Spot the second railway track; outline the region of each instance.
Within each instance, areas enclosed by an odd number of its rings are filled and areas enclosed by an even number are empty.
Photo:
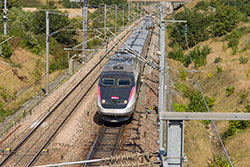
[[[68,119],[88,93],[95,84],[98,79],[101,72],[100,68],[101,68],[105,61],[105,57],[112,52],[114,48],[118,45],[120,41],[126,37],[137,24],[135,23],[130,29],[126,31],[124,35],[119,39],[115,43],[104,57],[102,57],[99,61],[68,93],[57,102],[55,106],[44,115],[41,119],[34,123],[32,129],[27,131],[10,143],[4,144],[11,149],[10,153],[2,158],[1,161],[0,166],[14,167],[16,166],[20,167],[25,166],[32,166],[38,158],[42,151],[49,145],[51,141],[55,136]]]

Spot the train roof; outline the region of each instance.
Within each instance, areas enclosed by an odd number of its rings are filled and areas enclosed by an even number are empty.
[[[123,52],[118,52],[116,53],[112,56],[111,57],[107,63],[106,64],[104,68],[104,72],[113,71],[118,71],[133,72],[133,68],[134,58],[135,60],[134,56],[131,55],[127,53]]]
[[[126,41],[122,48],[117,51],[114,55],[110,57],[109,61],[105,64],[103,73],[104,72],[124,72],[133,73],[134,67],[133,69],[135,58],[136,60],[135,56],[132,55],[127,52],[128,48],[128,47],[133,49],[139,55],[141,55],[143,48],[145,44],[148,33],[148,31],[146,28],[146,23],[150,23],[150,19],[148,18],[144,20],[142,20],[142,21],[138,27],[134,30]]]

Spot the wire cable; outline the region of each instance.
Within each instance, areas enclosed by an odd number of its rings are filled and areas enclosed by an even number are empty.
[[[222,147],[224,152],[231,167],[233,167],[233,165],[229,156],[226,149],[224,144],[221,138],[218,130],[216,125],[214,121],[210,121],[212,122],[212,125],[216,133]],[[202,96],[202,98],[205,104],[206,108],[207,111],[210,112],[210,109],[209,108],[203,92],[199,82],[198,79],[196,72],[194,72],[195,79],[197,84],[199,88],[199,90]],[[189,45],[187,39],[187,23],[185,26],[185,40],[187,47],[189,51],[188,55],[190,59],[192,66],[193,70],[195,70],[194,64],[192,63],[193,61],[192,62],[192,57],[190,53],[190,50]]]

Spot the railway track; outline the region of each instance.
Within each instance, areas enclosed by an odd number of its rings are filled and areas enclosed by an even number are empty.
[[[118,153],[122,136],[125,126],[125,124],[113,124],[109,125],[103,125],[100,132],[96,138],[94,142],[86,159],[86,160],[97,159],[101,159],[104,157],[108,157],[116,155]],[[94,163],[88,164],[84,164],[83,167],[92,166],[109,165],[107,164],[103,164],[106,162],[96,162]]]
[[[42,118],[32,125],[29,130],[25,133],[23,133],[23,137],[20,137],[7,146],[12,149],[9,154],[2,158],[1,161],[0,166],[19,167],[26,166],[30,166],[34,164],[41,154],[51,142],[52,140],[67,121],[72,114],[78,107],[83,99],[87,96],[88,92],[93,88],[99,78],[101,71],[100,69],[107,60],[105,58],[118,46],[119,42],[125,38],[138,23],[133,25],[130,29],[126,31],[122,37],[118,39],[105,56],[102,57],[95,65],[64,97],[57,101],[54,107],[46,113]]]

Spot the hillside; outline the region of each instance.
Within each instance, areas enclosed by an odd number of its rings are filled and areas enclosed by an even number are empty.
[[[250,26],[249,15],[243,11],[238,13],[237,10],[241,8],[233,6],[231,11],[235,10],[239,15],[246,15],[243,20],[238,18],[237,22],[233,27],[225,29],[225,33],[218,35],[212,34],[220,32],[213,29],[216,24],[216,16],[219,12],[212,9],[207,2],[198,0],[177,11],[175,18],[183,20],[189,19],[188,32],[188,41],[190,46],[190,50],[184,47],[187,45],[181,41],[184,40],[184,26],[178,24],[168,26],[168,35],[169,41],[167,47],[169,59],[170,70],[175,80],[173,86],[177,92],[174,98],[173,108],[177,111],[204,111],[203,101],[198,105],[201,99],[195,92],[198,88],[193,73],[188,72],[194,64],[197,72],[199,82],[209,104],[211,104],[210,109],[213,112],[250,112],[250,39]],[[217,138],[208,122],[190,121],[185,123],[185,152],[188,159],[187,166],[194,167],[206,166],[210,167],[214,166],[219,167],[228,165]],[[216,121],[218,128],[231,159],[235,167],[242,167],[249,166],[250,144],[248,140],[250,136],[250,125],[249,121]],[[191,50],[191,55],[195,63],[190,65],[188,54]],[[216,6],[222,8],[232,8],[229,6]],[[193,98],[196,98],[196,103],[192,103]],[[173,43],[173,39],[180,43]],[[226,1],[221,0],[221,5]],[[182,38],[180,40],[174,37]],[[249,3],[246,8],[250,7]],[[195,21],[191,20],[195,17]],[[207,23],[204,24],[205,19]]]

